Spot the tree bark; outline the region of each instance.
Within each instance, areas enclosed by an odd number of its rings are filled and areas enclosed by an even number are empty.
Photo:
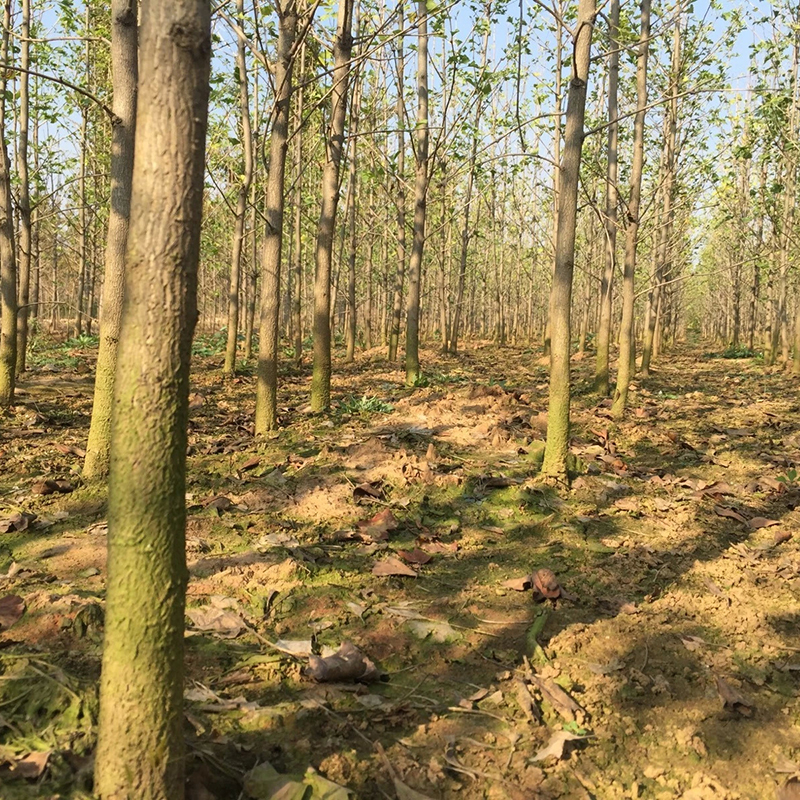
[[[555,261],[549,309],[551,344],[549,402],[547,437],[542,474],[558,480],[566,480],[569,439],[570,401],[570,365],[571,335],[570,318],[576,231],[578,188],[584,132],[585,110],[593,28],[596,12],[596,0],[580,0],[575,30],[572,75],[569,86],[564,139],[564,152],[561,164]]]
[[[314,412],[328,411],[330,404],[331,360],[331,287],[332,255],[336,218],[339,196],[339,173],[343,152],[350,64],[353,41],[351,32],[354,0],[340,0],[337,23],[337,32],[334,47],[334,62],[330,125],[326,145],[326,157],[323,169],[321,210],[315,252],[314,322],[313,365],[311,395],[311,407]]]
[[[403,94],[405,67],[403,40],[404,18],[404,3],[400,0],[398,4],[398,27],[396,61],[397,67],[397,91],[396,106],[397,128],[396,202],[397,242],[397,262],[389,339],[388,359],[392,361],[396,360],[400,334],[403,289],[405,276],[406,252],[406,207],[405,184],[405,106]]]
[[[595,390],[604,397],[609,394],[609,356],[612,322],[613,281],[616,268],[617,214],[618,196],[618,113],[617,106],[619,67],[619,30],[620,0],[611,0],[608,23],[609,27],[608,108],[606,202],[605,225],[605,261],[601,284],[600,313],[596,340],[597,344],[595,378]]]
[[[630,193],[627,208],[628,225],[626,235],[622,299],[622,317],[620,329],[617,379],[611,413],[616,420],[623,416],[627,403],[629,386],[635,364],[634,344],[635,340],[634,319],[635,303],[635,276],[638,245],[638,235],[641,195],[641,186],[644,161],[644,139],[647,98],[647,68],[649,49],[651,0],[641,0],[641,28],[637,60],[637,107],[634,124],[633,159],[631,174]]]
[[[293,308],[294,356],[295,364],[299,366],[302,360],[303,329],[302,316],[303,262],[302,218],[303,200],[302,194],[303,156],[302,143],[303,139],[304,85],[306,70],[306,43],[304,39],[300,51],[300,70],[301,84],[296,92],[295,107],[296,130],[294,136],[295,179],[294,194],[294,213],[293,232],[294,236],[293,261],[293,277],[295,288],[293,296]]]
[[[29,118],[30,105],[29,98],[29,76],[26,71],[30,69],[30,23],[31,13],[30,0],[23,0],[20,33],[21,66],[22,70],[19,77],[19,134],[17,148],[17,165],[19,185],[19,297],[16,372],[18,376],[25,372],[28,335],[32,245],[30,188],[28,162]]]
[[[185,485],[189,376],[192,334],[197,317],[196,291],[203,195],[211,42],[208,0],[141,0],[139,97],[123,309],[115,387],[109,491],[109,535],[105,639],[101,677],[99,738],[96,758],[95,791],[102,800],[179,800],[184,796],[183,663],[185,589],[188,577],[185,560]]]
[[[226,355],[223,370],[223,374],[230,375],[235,373],[238,337],[240,302],[239,298],[242,269],[242,253],[244,248],[247,205],[254,172],[253,140],[250,116],[250,107],[245,42],[242,37],[237,36],[237,63],[239,87],[239,99],[244,167],[243,176],[239,186],[235,216],[228,295]],[[241,22],[244,16],[244,0],[237,0],[237,19]]]
[[[129,227],[137,96],[138,54],[137,0],[113,0],[111,8],[113,107],[115,118],[112,133],[110,204],[105,257],[105,273],[100,320],[100,337],[91,423],[82,475],[88,479],[103,478],[108,474],[114,380],[116,369],[123,301],[125,254]]]
[[[281,273],[284,209],[284,188],[292,87],[292,77],[298,17],[297,3],[293,0],[274,4],[279,17],[278,49],[274,77],[276,95],[271,129],[270,156],[265,213],[266,223],[262,255],[262,284],[255,427],[255,436],[261,436],[278,426],[277,401],[277,379],[279,338]]]
[[[14,397],[17,354],[17,313],[16,260],[10,164],[6,142],[6,126],[7,118],[6,97],[8,72],[0,73],[0,304],[0,407],[6,407],[12,404]],[[11,20],[11,0],[6,0],[4,11],[4,21],[0,54],[4,63],[8,63]]]
[[[351,112],[349,183],[347,216],[348,222],[348,274],[346,352],[345,361],[352,362],[355,356],[356,334],[357,329],[356,306],[356,269],[357,247],[356,217],[358,186],[357,160],[358,142],[359,114],[361,98],[361,80],[356,79],[354,87]],[[358,30],[358,22],[355,29]]]
[[[425,238],[429,160],[429,142],[428,59],[428,13],[426,0],[419,0],[417,15],[418,46],[417,89],[418,98],[415,197],[412,249],[409,261],[409,281],[406,332],[406,384],[413,387],[421,377],[419,357],[419,331],[422,267]]]

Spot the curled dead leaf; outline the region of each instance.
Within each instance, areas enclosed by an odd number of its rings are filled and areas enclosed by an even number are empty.
[[[385,541],[389,538],[388,536],[389,532],[396,530],[398,526],[397,520],[389,509],[384,509],[376,514],[368,520],[362,520],[357,523],[358,534],[361,539],[368,542]]]
[[[742,695],[737,689],[728,682],[718,676],[715,676],[716,688],[723,702],[723,707],[730,709],[743,716],[748,717],[752,716],[754,708],[753,703]]]
[[[416,548],[410,551],[402,550],[397,551],[399,556],[405,561],[412,564],[421,565],[427,564],[432,560],[432,556],[420,549]]]
[[[747,521],[747,525],[751,530],[755,530],[766,527],[771,527],[779,524],[778,520],[769,519],[761,516],[756,516]]]
[[[724,506],[716,505],[714,507],[714,511],[718,516],[735,520],[741,523],[746,523],[747,521],[744,516],[732,509]]]
[[[22,597],[15,595],[8,595],[0,598],[0,631],[6,630],[16,623],[22,616],[25,610],[25,602]]]
[[[377,562],[372,569],[372,574],[378,576],[395,576],[416,577],[417,573],[411,568],[402,563],[398,558],[390,557]]]
[[[381,676],[375,664],[351,642],[344,642],[335,654],[323,658],[313,655],[309,657],[309,663],[305,671],[307,676],[318,682],[339,682],[343,681],[370,682],[379,681]]]
[[[45,479],[34,484],[31,488],[32,493],[43,496],[58,493],[69,493],[75,490],[69,481],[63,480]]]
[[[28,529],[31,523],[37,519],[37,514],[30,512],[19,512],[0,520],[0,533],[18,532],[22,532]]]

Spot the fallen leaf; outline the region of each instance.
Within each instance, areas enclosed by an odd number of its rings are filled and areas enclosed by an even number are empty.
[[[532,762],[543,761],[552,757],[558,760],[564,758],[568,750],[567,743],[575,741],[580,741],[589,737],[583,736],[562,730],[556,732],[551,738],[546,746],[538,751],[531,759]]]
[[[18,761],[12,766],[10,771],[12,776],[30,780],[36,780],[42,775],[52,754],[52,750],[42,752],[33,752]]]
[[[775,546],[779,545],[792,539],[793,533],[786,531],[777,531],[774,536],[773,542]]]
[[[544,568],[536,571],[532,576],[534,588],[544,597],[552,599],[559,598],[563,593],[554,573],[549,569]]]
[[[800,800],[800,779],[796,776],[792,776],[781,786],[777,789],[776,796],[776,800]]]
[[[752,702],[747,699],[734,687],[729,683],[718,676],[715,676],[716,688],[723,702],[723,707],[732,709],[742,715],[748,717],[752,716],[754,707]]]
[[[548,701],[558,713],[560,715],[569,722],[574,722],[578,716],[583,716],[585,713],[582,707],[562,688],[551,679],[542,677],[535,675],[528,675],[528,681],[538,688],[544,699]]]
[[[301,776],[280,774],[270,763],[266,762],[255,767],[245,774],[243,781],[244,789],[248,797],[258,800],[305,800],[308,786],[304,784]]]
[[[30,512],[19,512],[0,520],[0,533],[18,532],[22,532],[28,529],[31,523],[37,519],[37,514]]]
[[[533,584],[533,575],[528,575],[521,578],[515,578],[504,581],[501,585],[506,588],[516,591],[526,591],[532,588]]]
[[[719,516],[732,519],[745,524],[747,521],[745,517],[732,509],[727,507],[716,505],[714,508],[714,512]]]
[[[0,630],[6,630],[16,623],[22,616],[25,610],[25,602],[22,597],[15,595],[8,595],[0,598]]]
[[[381,480],[380,481],[364,482],[354,487],[353,492],[353,497],[356,502],[360,500],[383,499],[384,493]]]
[[[752,530],[778,525],[780,521],[758,516],[756,516],[747,521],[747,526]]]
[[[437,554],[452,555],[458,552],[459,545],[458,542],[442,543],[444,542],[436,541],[424,542],[417,538],[417,543],[421,549],[430,554]]]
[[[201,501],[201,504],[206,508],[211,508],[221,512],[229,510],[233,505],[233,501],[228,497],[221,495],[217,495]]]
[[[407,625],[414,635],[421,639],[425,639],[430,638],[431,641],[439,643],[446,643],[459,639],[460,635],[448,622],[444,621],[422,620],[408,620]]]
[[[300,658],[306,658],[314,654],[312,650],[313,644],[311,640],[292,640],[278,639],[274,644],[275,649],[290,655]]]
[[[411,568],[402,563],[398,558],[390,557],[380,561],[375,564],[372,570],[372,574],[378,576],[398,576],[417,577],[417,573]]]
[[[419,549],[416,548],[410,551],[402,550],[397,551],[399,556],[405,561],[412,564],[421,565],[429,563],[432,559],[431,555]]]
[[[32,493],[43,496],[58,493],[69,493],[75,490],[70,482],[63,480],[45,479],[34,484],[31,488]]]
[[[72,445],[66,445],[58,443],[53,443],[53,445],[56,450],[64,455],[74,455],[80,458],[84,458],[86,455],[86,451],[78,446]]]
[[[254,469],[260,465],[261,461],[260,457],[253,457],[246,461],[243,465],[239,467],[239,473],[241,473]]]
[[[357,681],[366,683],[380,680],[381,676],[375,664],[354,645],[349,642],[344,642],[335,654],[323,658],[315,655],[309,656],[309,663],[305,671],[306,675],[316,681],[323,682]]]
[[[517,679],[514,682],[517,702],[527,719],[531,722],[538,724],[542,724],[542,713],[524,681]]]
[[[376,514],[368,520],[362,520],[357,523],[358,532],[361,539],[368,542],[387,541],[389,532],[396,530],[398,526],[397,520],[389,509],[384,509]]]
[[[688,651],[693,652],[700,650],[708,643],[700,637],[694,636],[686,636],[684,637],[680,637],[683,644]]]
[[[186,615],[192,622],[197,630],[213,632],[223,638],[236,638],[242,631],[246,629],[246,625],[239,615],[232,610],[213,606],[211,607],[186,609]]]

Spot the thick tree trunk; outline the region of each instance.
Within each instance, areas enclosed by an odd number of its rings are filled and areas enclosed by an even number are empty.
[[[354,0],[340,0],[337,23],[337,32],[334,47],[334,62],[330,125],[326,145],[326,159],[323,167],[322,200],[315,252],[314,327],[311,405],[313,411],[320,412],[328,410],[330,406],[331,362],[331,279],[334,236],[339,195],[339,173],[343,152],[351,53],[353,44],[351,32]]]
[[[209,3],[204,0],[141,0],[139,104],[123,309],[115,387],[109,491],[108,575],[95,790],[102,800],[179,800],[184,796],[183,661],[185,589],[188,577],[185,560],[185,469],[191,339],[197,316],[196,296],[202,208],[211,44]]]
[[[638,48],[637,67],[637,107],[634,124],[633,159],[631,174],[630,193],[627,208],[628,225],[626,235],[622,299],[622,317],[620,329],[617,379],[612,407],[612,415],[616,420],[622,417],[626,408],[630,381],[635,368],[635,332],[634,328],[635,282],[642,177],[644,161],[644,140],[647,99],[647,68],[649,49],[651,0],[641,0],[641,30]]]
[[[570,398],[570,365],[571,335],[570,316],[575,247],[579,179],[584,132],[585,110],[593,28],[596,12],[596,0],[580,0],[575,28],[574,55],[568,95],[564,141],[564,156],[561,164],[555,260],[549,310],[551,342],[549,399],[547,438],[542,474],[558,480],[567,480],[567,459],[569,442]]]
[[[414,386],[421,376],[419,357],[419,331],[422,267],[425,238],[429,163],[428,152],[429,147],[428,100],[428,14],[426,0],[419,0],[417,15],[418,46],[417,89],[418,98],[415,197],[412,249],[409,261],[409,281],[406,332],[406,385]]]
[[[250,116],[250,107],[246,53],[246,44],[242,37],[237,37],[237,64],[239,87],[239,100],[244,166],[243,176],[239,186],[235,216],[228,293],[226,354],[223,370],[224,374],[231,375],[235,372],[238,343],[238,334],[240,311],[240,289],[242,269],[242,253],[244,248],[247,205],[254,173],[253,139]],[[237,18],[241,20],[244,14],[244,0],[237,0]]]
[[[100,337],[91,421],[83,473],[86,478],[103,478],[108,474],[113,392],[123,304],[124,264],[130,216],[130,205],[134,155],[134,137],[136,118],[138,62],[137,0],[113,0],[111,10],[112,45],[111,49],[114,123],[112,130],[111,176],[111,196],[105,257],[105,274],[101,306]]]
[[[618,195],[618,115],[617,104],[619,69],[619,28],[620,0],[611,0],[609,18],[608,115],[606,198],[605,229],[605,261],[601,284],[600,311],[596,342],[595,390],[602,396],[609,395],[609,357],[612,323],[613,281],[616,268],[617,215]]]
[[[6,105],[7,71],[0,74],[0,304],[0,408],[11,405],[14,398],[17,355],[17,312],[16,261],[10,163],[6,141],[7,110]],[[12,21],[11,0],[6,0],[0,57],[4,63],[8,63],[9,51],[9,39]]]
[[[271,129],[270,156],[265,214],[266,222],[262,256],[262,287],[255,425],[256,437],[276,428],[278,423],[277,402],[277,378],[279,339],[281,272],[284,208],[284,187],[294,59],[294,45],[297,31],[298,13],[296,0],[286,0],[276,5],[279,17],[278,47],[274,78],[276,96]]]

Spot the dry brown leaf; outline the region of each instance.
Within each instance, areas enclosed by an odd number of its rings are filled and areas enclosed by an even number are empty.
[[[718,676],[715,676],[716,688],[723,702],[723,707],[728,708],[744,716],[748,717],[752,716],[754,707],[752,702],[746,698],[734,687],[729,683]]]
[[[532,576],[534,588],[544,597],[551,599],[555,599],[562,596],[562,590],[557,580],[555,574],[549,569],[543,568],[536,571]]]
[[[72,445],[67,445],[53,442],[53,447],[59,452],[64,455],[74,455],[80,458],[84,458],[86,455],[86,451],[78,446]]]
[[[233,501],[226,496],[216,495],[201,501],[201,504],[206,508],[211,508],[221,512],[229,510],[233,505]]]
[[[773,542],[775,546],[779,545],[792,539],[793,533],[786,531],[776,531],[774,537]]]
[[[526,591],[532,588],[533,584],[533,575],[528,575],[521,578],[516,578],[503,581],[501,585],[506,588],[516,591]]]
[[[391,511],[388,509],[384,509],[376,514],[368,520],[362,520],[357,523],[358,532],[361,539],[368,542],[385,541],[389,538],[388,533],[397,529],[398,523]]]
[[[558,713],[560,715],[569,722],[575,721],[577,717],[585,715],[584,709],[563,689],[550,678],[545,678],[535,675],[529,675],[528,679],[541,693],[544,699],[548,701]]]
[[[515,679],[514,683],[517,702],[527,719],[531,722],[538,724],[542,724],[542,713],[524,681],[520,679]]]
[[[22,532],[28,529],[31,523],[37,519],[37,514],[30,512],[19,512],[0,520],[0,533],[18,532]]]
[[[213,632],[223,638],[236,638],[247,626],[239,615],[230,609],[212,606],[204,608],[190,608],[185,611],[197,630]]]
[[[353,497],[356,502],[363,500],[370,500],[375,499],[380,500],[384,498],[384,492],[382,486],[382,481],[375,481],[371,482],[364,482],[354,487],[353,492]]]
[[[421,565],[429,563],[432,559],[431,555],[417,548],[410,551],[402,550],[397,551],[399,556],[405,561],[412,564]]]
[[[779,524],[778,520],[769,519],[761,516],[756,516],[747,521],[747,525],[751,530],[755,530],[766,527],[771,527]]]
[[[22,616],[25,610],[25,602],[22,597],[15,595],[8,595],[0,598],[0,631],[6,630],[16,623]]]
[[[48,495],[58,493],[69,493],[75,490],[70,482],[63,480],[45,479],[34,484],[31,488],[32,493],[39,495]]]
[[[742,523],[748,522],[744,516],[732,509],[724,506],[716,505],[714,508],[714,512],[719,516],[732,519]]]
[[[372,574],[378,576],[399,576],[416,577],[417,573],[398,559],[390,556],[389,558],[379,561],[375,564],[372,570]]]
[[[800,777],[796,776],[792,776],[781,786],[777,789],[776,796],[776,800],[800,800]]]
[[[543,761],[553,756],[558,760],[564,758],[567,753],[567,743],[580,740],[587,738],[564,730],[555,732],[546,746],[538,751],[531,759],[532,762]]]
[[[50,757],[53,751],[45,751],[43,752],[33,752],[16,762],[12,767],[10,772],[13,777],[21,778],[29,780],[35,780],[39,778],[45,770]]]
[[[344,642],[335,654],[323,658],[313,655],[309,657],[309,664],[305,671],[307,676],[318,682],[338,682],[345,681],[370,682],[379,681],[381,677],[376,665],[354,645],[349,642]]]
[[[417,543],[421,549],[430,554],[437,554],[452,555],[458,552],[458,542],[444,543],[437,541],[432,541],[428,542],[422,541],[418,538]]]
[[[261,461],[260,457],[253,457],[246,461],[243,465],[239,467],[239,474],[253,469],[260,465]]]

